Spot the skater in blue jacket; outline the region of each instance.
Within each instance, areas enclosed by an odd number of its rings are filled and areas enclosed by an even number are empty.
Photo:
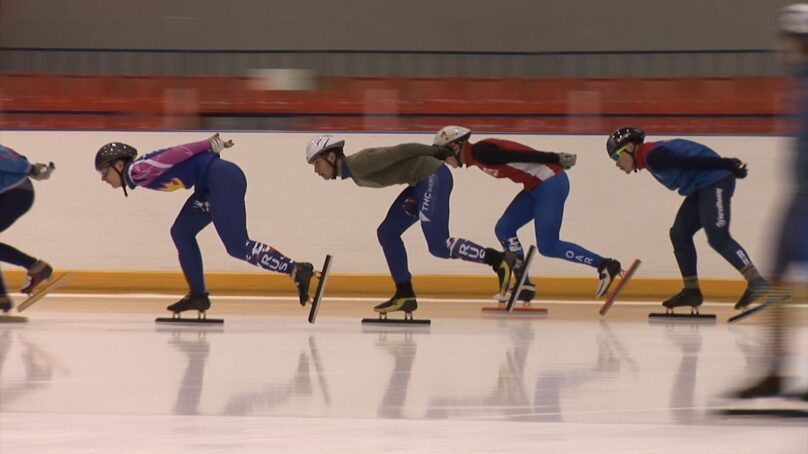
[[[5,231],[21,217],[30,210],[34,201],[34,187],[30,179],[45,180],[49,178],[54,169],[53,163],[30,163],[26,157],[5,146],[0,145],[0,232]],[[45,262],[37,259],[7,244],[0,242],[0,262],[9,263],[25,268],[27,272],[27,280],[20,292],[31,293],[38,284],[52,275],[52,267]],[[0,272],[0,311],[7,312],[14,306],[9,296]]]
[[[729,235],[731,202],[737,180],[747,177],[747,166],[736,158],[725,158],[703,144],[684,139],[645,142],[645,132],[639,128],[625,127],[612,132],[607,141],[607,152],[618,168],[627,174],[645,169],[662,184],[671,190],[676,190],[685,197],[670,230],[670,237],[676,258],[684,283],[684,288],[662,304],[669,309],[682,306],[699,307],[703,301],[697,274],[697,255],[693,239],[696,233],[703,228],[710,246],[742,274],[748,283],[746,291],[735,305],[735,309],[743,309],[767,292],[768,284],[755,267],[745,250]]]

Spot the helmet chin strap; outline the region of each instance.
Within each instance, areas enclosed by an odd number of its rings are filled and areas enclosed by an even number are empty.
[[[632,160],[632,164],[633,172],[636,173],[638,172],[636,156],[634,151],[630,152],[625,152],[627,153],[631,156]]]
[[[462,153],[466,143],[469,143],[466,141],[459,141],[461,142],[456,142],[454,143],[458,146],[456,150],[453,149],[455,159],[456,159],[461,169],[463,165],[463,161],[461,159]]]
[[[125,197],[128,197],[127,188],[127,183],[125,178],[123,172],[117,169],[114,164],[111,166],[119,176],[122,186]],[[125,164],[124,169],[127,168]]]
[[[337,179],[337,173],[338,175],[337,168],[337,164],[339,163],[339,159],[337,158],[335,161],[335,163],[331,163],[329,160],[328,162],[332,169],[333,170],[331,179],[333,180]]]
[[[334,180],[337,179],[338,173],[338,167],[340,164],[340,157],[339,155],[335,153],[335,160],[333,163],[328,159],[326,157],[325,161],[332,167],[333,173],[332,171],[332,176],[330,179]]]

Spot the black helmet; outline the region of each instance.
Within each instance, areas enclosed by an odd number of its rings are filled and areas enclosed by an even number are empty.
[[[619,149],[630,143],[639,144],[644,142],[645,136],[645,132],[639,128],[629,127],[623,127],[610,134],[606,144],[607,152],[610,157]]]
[[[95,159],[95,168],[98,172],[104,167],[118,160],[132,161],[137,155],[137,150],[131,146],[123,143],[113,142],[114,143],[109,143],[101,147],[96,154]]]

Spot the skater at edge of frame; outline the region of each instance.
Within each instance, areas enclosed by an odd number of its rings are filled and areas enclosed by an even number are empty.
[[[95,168],[101,175],[101,179],[113,188],[122,188],[126,197],[128,188],[142,187],[162,191],[193,188],[193,192],[182,207],[169,232],[178,251],[180,266],[189,287],[189,293],[179,301],[168,306],[167,310],[177,313],[188,310],[206,311],[211,305],[204,279],[202,255],[195,236],[212,222],[229,255],[268,270],[289,275],[297,288],[300,304],[305,305],[309,298],[309,288],[314,271],[311,263],[294,261],[269,245],[251,239],[247,233],[245,199],[247,183],[245,175],[239,166],[220,157],[221,150],[234,146],[232,140],[223,140],[218,133],[208,139],[157,150],[138,157],[136,149],[128,144],[113,142],[100,147],[95,157]]]
[[[570,189],[569,179],[565,171],[575,166],[577,155],[569,153],[540,151],[513,141],[491,138],[470,143],[471,130],[462,126],[450,125],[438,130],[433,140],[434,146],[443,146],[446,151],[441,157],[453,168],[476,166],[485,173],[496,178],[506,178],[524,186],[507,207],[495,225],[495,234],[505,249],[517,255],[521,262],[524,257],[524,250],[517,236],[518,230],[533,220],[538,252],[543,256],[565,260],[596,268],[599,281],[594,295],[600,297],[606,294],[614,279],[621,271],[621,264],[617,259],[603,257],[577,244],[560,239],[564,208]],[[518,300],[529,301],[535,296],[535,285],[527,278]],[[518,268],[515,272],[518,279],[522,270]]]
[[[704,228],[709,245],[737,270],[747,282],[747,288],[735,305],[735,309],[743,309],[766,293],[769,288],[768,282],[762,277],[744,249],[730,234],[731,202],[737,179],[745,178],[748,172],[746,164],[736,158],[725,158],[704,144],[681,138],[649,142],[645,141],[646,133],[639,128],[623,127],[611,133],[606,142],[607,155],[614,161],[617,168],[628,174],[646,169],[661,184],[685,197],[677,213],[669,233],[675,256],[683,281],[683,289],[662,303],[665,308],[685,307],[698,308],[703,302],[697,271],[697,253],[694,242],[695,233]]]
[[[453,184],[452,172],[434,155],[440,149],[429,145],[414,143],[406,143],[393,146],[366,148],[350,155],[344,154],[345,140],[329,135],[322,135],[310,140],[306,150],[306,161],[313,166],[314,172],[326,180],[351,179],[357,186],[379,188],[402,184],[407,185],[391,204],[384,219],[377,229],[377,236],[382,248],[396,288],[394,295],[388,300],[374,307],[374,311],[383,314],[396,311],[413,312],[417,307],[416,295],[412,285],[405,246],[400,236],[419,220],[431,254],[439,258],[463,260],[490,265],[497,275],[500,293],[505,293],[517,258],[512,254],[481,246],[466,239],[449,236],[449,202]]]
[[[775,240],[773,267],[769,275],[773,288],[788,286],[793,289],[794,302],[808,294],[808,3],[797,3],[783,7],[778,16],[778,27],[784,48],[782,54],[793,69],[796,90],[793,97],[798,111],[796,142],[793,146],[793,159],[787,163],[794,181],[789,203],[782,215],[780,228]],[[793,341],[790,335],[793,331],[789,325],[793,323],[785,312],[786,308],[779,303],[770,308],[774,315],[768,320],[769,362],[766,374],[732,393],[733,397],[744,399],[779,396],[788,392],[787,362],[789,355],[801,355],[788,349],[788,343]],[[808,401],[808,388],[794,394],[804,401]]]
[[[37,163],[30,163],[26,157],[6,146],[0,145],[0,233],[6,230],[31,209],[35,198],[35,191],[31,179],[40,181],[48,179],[54,170],[53,164]],[[26,281],[20,292],[30,294],[43,281],[49,279],[53,272],[52,268],[48,263],[30,256],[10,245],[0,242],[0,262],[12,264],[27,269]],[[13,303],[7,293],[6,287],[0,272],[0,311],[6,313],[12,309]]]

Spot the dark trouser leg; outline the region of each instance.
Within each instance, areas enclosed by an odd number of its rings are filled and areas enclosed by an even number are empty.
[[[603,258],[597,254],[575,243],[560,240],[560,232],[563,221],[564,205],[569,193],[569,182],[567,174],[562,172],[547,180],[532,190],[531,195],[534,201],[534,223],[536,234],[538,250],[543,256],[552,257],[596,267],[600,264]]]
[[[699,219],[698,197],[695,195],[685,198],[678,211],[669,233],[674,252],[675,257],[686,287],[694,288],[698,287],[697,272],[697,254],[693,238],[696,233],[702,227],[700,217]]]
[[[534,215],[534,199],[527,193],[521,190],[513,199],[497,222],[495,229],[495,234],[505,250],[514,253],[520,260],[524,260],[524,250],[517,236],[518,230],[531,221],[533,221]]]
[[[407,253],[401,235],[418,220],[417,205],[414,187],[406,187],[392,203],[385,218],[377,229],[377,237],[383,251],[394,282],[402,283],[411,281],[411,275],[408,269]]]
[[[697,191],[699,215],[710,246],[734,267],[743,273],[746,268],[751,267],[752,263],[746,252],[732,237],[729,231],[731,218],[731,200],[735,186],[735,178],[728,177],[711,186]]]
[[[205,199],[194,193],[188,198],[177,217],[171,229],[171,236],[177,249],[180,265],[190,289],[191,293],[198,294],[206,292],[205,287],[201,252],[196,239],[197,234],[211,222],[211,216]]]
[[[0,194],[0,233],[9,228],[18,219],[28,212],[33,204],[34,198],[34,192],[30,182],[19,187]],[[5,243],[0,243],[0,262],[9,263],[26,268],[30,268],[34,263],[36,259]],[[2,276],[2,272],[0,272],[0,295],[6,295],[6,288]]]

